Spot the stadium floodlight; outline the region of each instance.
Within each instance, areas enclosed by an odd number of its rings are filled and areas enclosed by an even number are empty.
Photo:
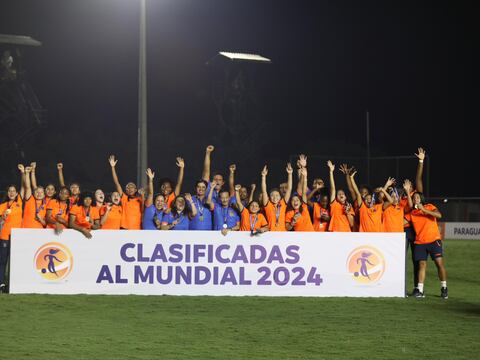
[[[229,59],[233,60],[248,61],[252,61],[266,63],[271,63],[271,60],[267,58],[257,54],[243,53],[237,53],[221,51],[220,50],[219,54]]]

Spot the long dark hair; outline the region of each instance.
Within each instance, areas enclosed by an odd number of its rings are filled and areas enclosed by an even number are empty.
[[[174,217],[177,216],[178,212],[176,205],[177,200],[181,198],[184,200],[185,204],[185,206],[181,213],[181,214],[185,216],[189,216],[191,213],[191,211],[188,206],[188,203],[184,195],[178,195],[173,202],[172,206],[171,211]]]
[[[72,204],[70,202],[70,197],[71,193],[68,187],[64,186],[61,186],[56,194],[54,199],[60,202],[61,201],[60,196],[60,194],[62,191],[64,189],[68,191],[68,196],[66,200],[65,201],[67,205],[66,212],[68,213]]]
[[[14,187],[17,192],[17,195],[13,201],[15,202],[19,200],[18,199],[19,195],[20,195],[16,185],[12,184],[8,186],[7,186],[5,194],[1,202],[2,203],[10,201],[10,200],[8,196],[8,191],[10,187]]]
[[[291,196],[289,202],[287,206],[287,211],[294,210],[292,203],[292,201],[294,197],[298,197],[301,203],[299,208],[298,210],[302,215],[303,209],[303,203],[304,205],[303,199],[298,195],[296,194]]]

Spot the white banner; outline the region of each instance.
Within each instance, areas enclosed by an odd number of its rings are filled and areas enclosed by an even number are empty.
[[[463,239],[480,240],[480,223],[478,222],[463,223],[459,222],[445,222],[444,225],[444,239]]]
[[[10,293],[85,294],[203,295],[314,296],[401,297],[405,296],[405,237],[403,233],[320,233],[268,232],[257,237],[250,237],[249,232],[231,232],[225,237],[218,231],[118,231],[100,230],[92,232],[93,238],[88,240],[79,232],[67,229],[58,237],[52,230],[14,229],[11,247]]]

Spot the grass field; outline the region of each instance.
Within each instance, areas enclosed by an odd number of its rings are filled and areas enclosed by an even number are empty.
[[[445,259],[448,273],[449,299],[445,301],[439,297],[439,284],[433,263],[429,262],[425,299],[310,298],[220,297],[120,296],[78,296],[6,295],[0,296],[0,359],[263,359],[394,359],[413,358],[436,359],[480,359],[480,282],[476,271],[480,257],[480,241],[455,241],[445,242]],[[408,280],[412,276],[409,268]]]

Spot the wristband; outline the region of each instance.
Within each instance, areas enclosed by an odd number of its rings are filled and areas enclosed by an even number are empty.
[[[425,161],[420,159],[419,162],[419,163],[423,163]]]

